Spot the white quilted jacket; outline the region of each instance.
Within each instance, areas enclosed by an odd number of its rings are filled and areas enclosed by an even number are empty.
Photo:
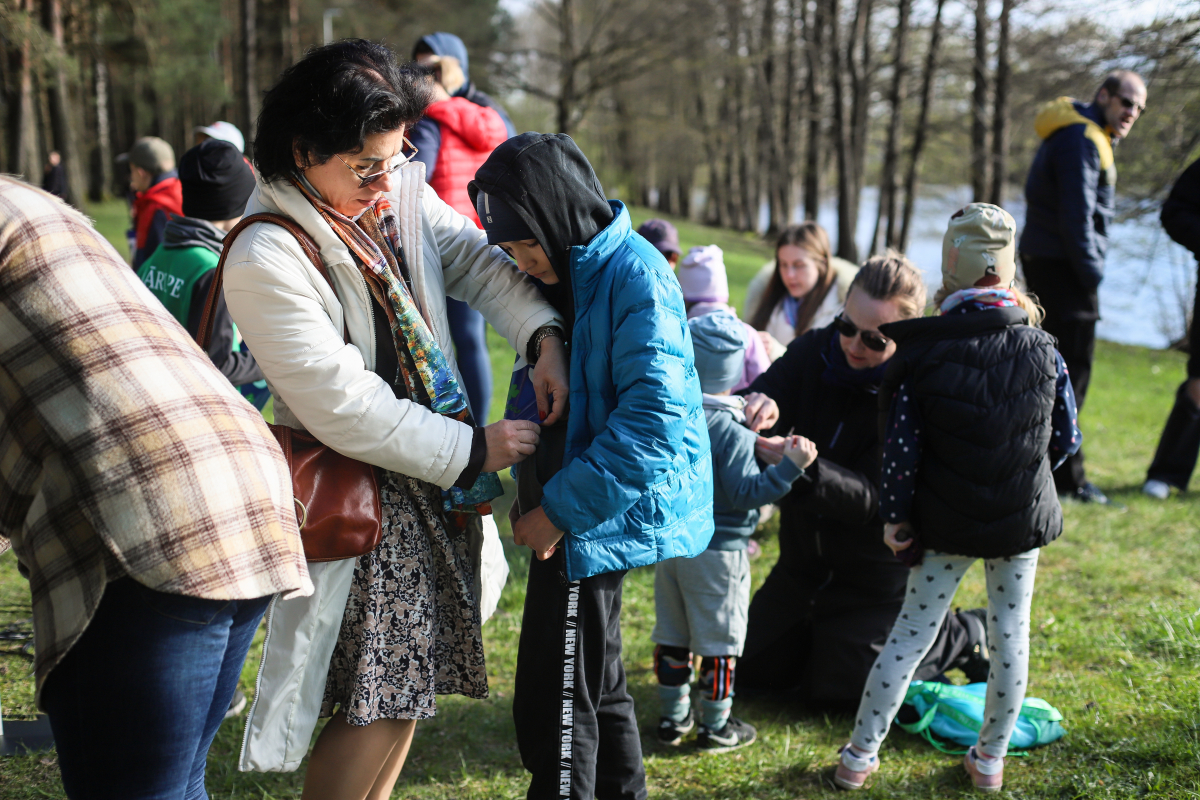
[[[276,422],[307,430],[323,443],[348,456],[449,488],[468,464],[472,428],[396,397],[389,385],[373,372],[376,357],[370,293],[347,248],[290,182],[260,183],[248,204],[246,214],[274,211],[294,219],[315,239],[335,287],[336,294],[307,259],[294,237],[279,225],[259,224],[246,227],[231,247],[225,264],[224,291],[229,311],[262,370],[274,396]],[[453,351],[445,304],[446,294],[471,304],[522,355],[535,329],[561,320],[536,289],[472,222],[445,204],[424,183],[424,164],[412,163],[394,176],[395,192],[387,196],[399,218],[403,250],[413,280],[414,295],[443,352],[451,358]],[[315,591],[311,597],[272,601],[267,618],[267,638],[238,768],[244,771],[294,771],[306,754],[322,699],[328,666],[348,596],[354,560],[309,565]],[[508,572],[493,520],[485,516],[481,529],[471,531],[482,617],[491,616]],[[351,343],[343,343],[343,321]]]

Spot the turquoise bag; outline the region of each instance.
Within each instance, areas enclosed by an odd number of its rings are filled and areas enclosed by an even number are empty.
[[[963,686],[914,680],[908,688],[904,702],[915,709],[919,718],[911,723],[895,722],[905,731],[922,736],[936,748],[948,754],[962,754],[977,741],[983,719],[987,683],[975,683]],[[1043,699],[1025,698],[1016,725],[1010,740],[1008,756],[1027,755],[1026,750],[1054,742],[1066,734],[1060,723],[1064,716]]]

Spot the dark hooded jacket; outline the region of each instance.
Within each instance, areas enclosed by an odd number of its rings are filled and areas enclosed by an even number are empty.
[[[465,80],[463,85],[451,96],[464,98],[477,105],[494,109],[501,117],[509,137],[516,136],[516,129],[503,107],[492,97],[478,89],[470,79],[468,55],[465,45],[459,37],[451,33],[439,32],[422,37],[416,45],[426,44],[435,55],[452,57],[458,60]],[[423,117],[407,135],[418,151],[414,159],[426,165],[426,182],[432,181],[435,175],[441,146],[441,132],[438,123],[429,117]]]
[[[1165,230],[1172,239],[1188,249],[1200,260],[1200,160],[1196,160],[1186,169],[1175,183],[1161,210],[1161,221]]]
[[[541,507],[563,536],[568,580],[651,564],[668,558],[694,556],[705,550],[714,532],[712,470],[706,420],[681,290],[662,254],[631,228],[628,212],[619,201],[608,202],[586,157],[566,134],[525,133],[498,146],[468,187],[474,203],[480,191],[496,196],[516,212],[546,252],[561,283],[546,288],[553,304],[574,314],[570,327],[570,405],[562,469],[545,483]]]
[[[1040,294],[1052,295],[1055,308],[1064,308],[1079,319],[1097,318],[1096,291],[1103,277],[1109,230],[1113,216],[1116,175],[1111,136],[1104,130],[1102,111],[1095,104],[1087,105],[1063,97],[1045,105],[1035,120],[1035,130],[1043,140],[1031,165],[1025,189],[1027,211],[1025,227],[1020,238],[1019,251],[1027,260],[1025,272]],[[1028,259],[1062,264],[1052,275],[1034,274]]]

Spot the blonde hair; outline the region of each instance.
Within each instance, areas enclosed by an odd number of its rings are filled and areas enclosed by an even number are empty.
[[[889,248],[885,254],[871,257],[864,263],[855,276],[846,297],[857,288],[873,299],[883,301],[896,300],[905,320],[923,315],[926,303],[927,291],[922,275],[912,262],[900,252]]]
[[[1027,293],[1015,284],[1008,288],[1013,294],[1017,304],[1028,316],[1030,325],[1034,327],[1040,327],[1045,315],[1045,311],[1038,301],[1036,295]],[[942,286],[935,294],[933,299],[934,313],[940,313],[940,307],[943,301],[956,291],[946,286]]]

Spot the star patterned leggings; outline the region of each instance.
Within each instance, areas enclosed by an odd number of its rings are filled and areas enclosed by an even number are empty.
[[[976,558],[927,552],[921,565],[911,569],[904,604],[864,688],[851,741],[855,749],[870,755],[878,751],[906,694],[911,675],[934,642],[963,575]],[[1035,549],[1012,557],[984,560],[988,597],[988,636],[990,664],[984,717],[977,748],[988,756],[1004,757],[1026,692],[1028,673],[1030,611],[1039,550]]]

